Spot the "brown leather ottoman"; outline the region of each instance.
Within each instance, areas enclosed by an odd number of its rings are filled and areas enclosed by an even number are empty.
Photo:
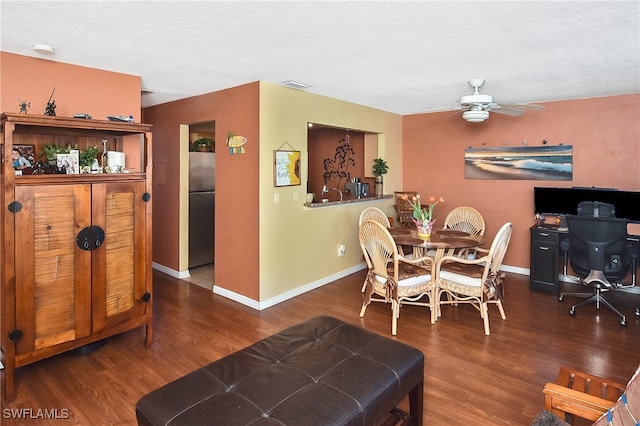
[[[422,425],[424,356],[419,350],[328,316],[318,316],[293,326],[184,376],[142,397],[136,405],[136,414],[139,425],[274,425],[307,426],[355,425],[368,426],[380,423],[400,401],[409,395],[410,419],[415,424]]]

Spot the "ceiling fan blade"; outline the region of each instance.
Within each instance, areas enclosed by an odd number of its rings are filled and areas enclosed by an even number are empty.
[[[493,112],[500,114],[512,116],[518,116],[523,115],[525,111],[518,109],[498,107],[499,108],[493,109],[490,111]]]
[[[445,119],[446,119],[450,118],[454,116],[461,115],[464,111],[466,109],[461,109],[451,114],[446,116]]]
[[[525,103],[516,103],[502,102],[498,104],[501,108],[506,108],[524,110],[543,110],[544,108],[542,105]]]

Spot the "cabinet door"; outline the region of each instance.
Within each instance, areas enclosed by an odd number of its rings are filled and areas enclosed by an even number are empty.
[[[90,335],[91,331],[91,252],[80,249],[76,244],[76,237],[82,228],[91,225],[91,197],[89,185],[37,185],[33,186],[17,186],[15,190],[16,200],[22,204],[21,210],[15,213],[15,254],[16,326],[23,334],[16,344],[16,354],[23,354]]]
[[[558,232],[545,232],[532,230],[531,235],[530,280],[530,288],[534,290],[540,290],[558,294],[559,290],[558,282],[559,264]]]
[[[145,241],[146,203],[142,200],[145,189],[145,182],[121,182],[117,183],[94,184],[92,191],[92,205],[93,225],[104,229],[105,237],[103,245],[92,252],[93,274],[93,332],[98,332],[121,323],[145,315],[147,305],[141,299],[146,290],[146,246]]]

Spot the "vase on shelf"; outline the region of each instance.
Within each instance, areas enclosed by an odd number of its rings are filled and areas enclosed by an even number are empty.
[[[425,239],[429,239],[431,236],[432,231],[435,220],[421,221],[416,221],[414,220],[415,223],[417,228],[417,234],[418,238]]]
[[[375,177],[375,196],[380,197],[384,196],[383,195],[383,176],[379,175]]]

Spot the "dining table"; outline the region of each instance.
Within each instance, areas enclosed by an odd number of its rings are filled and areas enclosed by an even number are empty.
[[[419,238],[417,235],[417,229],[405,227],[392,227],[388,229],[394,240],[398,246],[410,246],[413,248],[414,256],[423,256],[434,250],[434,264],[445,254],[453,254],[457,251],[463,249],[472,249],[482,246],[485,242],[483,236],[461,231],[443,228],[433,230],[429,238]]]

